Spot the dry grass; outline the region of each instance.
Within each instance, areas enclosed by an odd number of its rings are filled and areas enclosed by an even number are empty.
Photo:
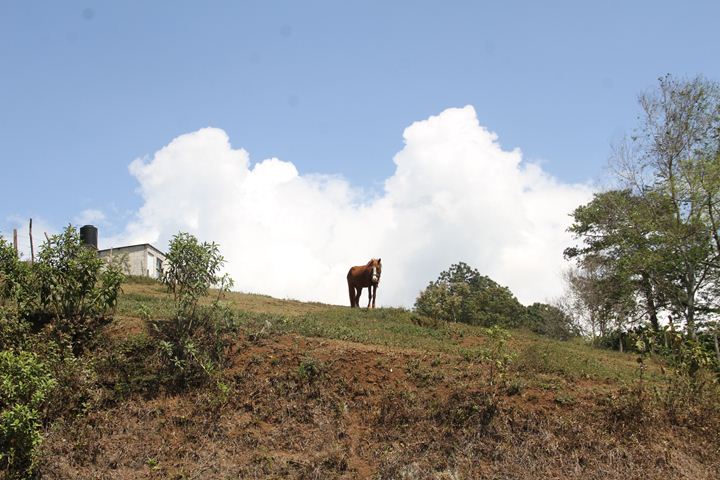
[[[501,381],[489,384],[488,364],[480,359],[489,342],[480,329],[459,325],[421,326],[407,311],[379,309],[371,312],[333,306],[279,300],[257,295],[234,294],[230,297],[242,325],[230,356],[232,361],[216,384],[177,395],[159,394],[144,398],[137,393],[92,409],[84,416],[58,423],[48,432],[41,467],[43,478],[177,478],[224,478],[533,479],[537,478],[712,479],[720,477],[720,448],[718,410],[696,411],[705,421],[673,423],[654,404],[638,407],[633,387],[638,371],[634,356],[594,350],[578,342],[555,342],[524,332],[514,332],[508,349],[517,357]],[[159,285],[125,284],[117,321],[108,328],[109,337],[120,344],[128,336],[142,337],[143,324],[137,312],[141,308],[159,317],[169,314],[170,302]],[[656,364],[647,386],[648,394],[665,383]]]

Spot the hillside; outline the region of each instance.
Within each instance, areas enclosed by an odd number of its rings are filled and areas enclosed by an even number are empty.
[[[637,356],[589,348],[580,341],[561,342],[514,330],[507,342],[483,329],[465,325],[436,323],[400,309],[367,310],[281,300],[264,296],[233,293],[228,298],[239,328],[229,348],[229,362],[215,384],[173,392],[162,389],[141,356],[149,341],[145,319],[169,317],[172,299],[159,284],[126,282],[114,320],[105,327],[101,348],[108,352],[98,363],[100,386],[84,414],[55,422],[46,433],[40,467],[43,478],[179,478],[405,478],[409,479],[536,478],[719,478],[720,470],[717,398],[689,403],[659,360],[647,359],[642,380]]]

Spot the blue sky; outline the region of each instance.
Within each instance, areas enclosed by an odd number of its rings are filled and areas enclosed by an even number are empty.
[[[145,202],[128,167],[134,159],[150,157],[178,136],[210,126],[224,130],[234,148],[244,148],[254,163],[273,156],[292,163],[302,175],[313,173],[340,175],[353,186],[379,192],[396,170],[393,158],[403,147],[403,129],[451,107],[474,106],[479,124],[496,133],[503,150],[522,149],[524,161],[539,162],[546,173],[565,183],[585,182],[601,177],[611,142],[635,125],[637,94],[656,85],[656,78],[667,73],[682,77],[700,75],[720,80],[717,31],[720,3],[699,1],[569,2],[373,1],[355,2],[283,1],[47,2],[0,1],[0,153],[4,199],[0,208],[0,233],[7,236],[18,219],[40,218],[49,229],[62,227],[88,208],[105,212],[107,234],[120,235]]]

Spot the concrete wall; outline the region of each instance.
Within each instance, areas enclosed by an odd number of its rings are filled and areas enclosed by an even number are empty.
[[[159,278],[165,261],[164,255],[148,245],[136,245],[138,246],[123,247],[98,251],[100,257],[109,260],[113,258],[122,262],[124,273],[129,275],[146,276],[153,278]],[[161,264],[159,269],[157,262],[159,258]]]

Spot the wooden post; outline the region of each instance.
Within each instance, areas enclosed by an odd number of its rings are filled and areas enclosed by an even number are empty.
[[[34,250],[32,232],[32,219],[30,219],[29,222],[29,237],[30,241],[31,257],[31,264],[34,263]]]
[[[13,230],[13,245],[16,257],[18,257],[18,245],[17,230],[15,227]]]

